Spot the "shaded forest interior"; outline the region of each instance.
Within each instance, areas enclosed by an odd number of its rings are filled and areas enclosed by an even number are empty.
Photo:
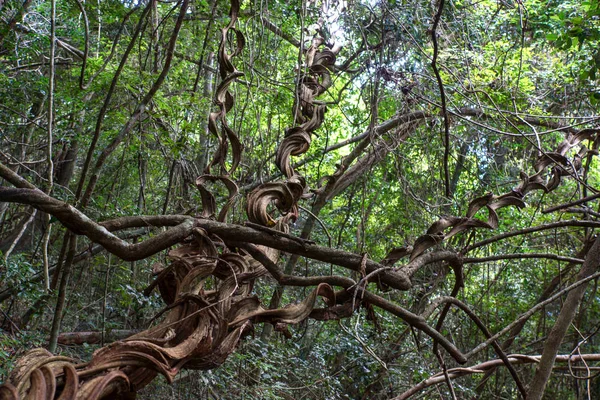
[[[597,285],[600,276],[599,205],[600,1],[504,0],[238,2],[209,0],[0,1],[0,400],[33,399],[195,398],[208,399],[394,399],[600,398],[598,331],[600,320]]]

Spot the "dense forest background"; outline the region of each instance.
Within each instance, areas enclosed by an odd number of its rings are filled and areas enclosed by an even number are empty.
[[[600,275],[599,206],[600,3],[596,0],[283,1],[149,0],[0,0],[0,382],[7,383],[0,395],[14,398],[55,385],[33,398],[51,398],[72,389],[82,393],[104,381],[94,396],[111,398],[139,390],[138,398],[320,399],[467,398],[498,399],[519,398],[600,399],[599,360],[600,308],[597,285]]]

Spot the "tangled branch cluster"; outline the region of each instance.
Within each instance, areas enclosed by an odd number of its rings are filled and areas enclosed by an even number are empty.
[[[424,263],[442,260],[449,262],[460,274],[461,260],[453,252],[424,253],[432,247],[457,234],[473,228],[497,229],[499,223],[498,210],[508,206],[525,207],[524,196],[535,190],[550,192],[556,189],[564,176],[576,176],[584,158],[597,153],[599,130],[591,129],[568,133],[555,152],[543,154],[534,165],[535,175],[521,174],[521,183],[511,191],[501,195],[487,194],[470,201],[465,217],[441,217],[410,247],[392,250],[382,263],[389,267],[406,255],[411,257],[408,264],[394,271],[364,258],[359,261],[364,287],[342,277],[326,277],[330,283],[345,288],[337,295],[322,276],[302,283],[316,287],[303,302],[280,309],[266,310],[252,292],[254,281],[261,276],[270,275],[281,281],[285,278],[273,265],[280,254],[272,248],[236,245],[233,238],[211,231],[198,220],[182,216],[180,236],[170,238],[181,245],[168,253],[170,265],[155,265],[156,280],[146,289],[146,294],[157,288],[167,306],[156,318],[163,319],[147,330],[97,350],[89,363],[77,364],[75,360],[54,355],[43,349],[33,350],[20,359],[7,384],[0,387],[0,399],[76,399],[131,398],[160,373],[171,383],[181,369],[212,369],[223,363],[256,322],[269,322],[285,333],[287,324],[297,324],[313,312],[318,296],[323,296],[329,309],[320,310],[323,319],[351,315],[354,310],[354,294],[363,292],[365,302],[385,308],[425,332],[444,347],[461,363],[467,359],[436,330],[429,327],[424,319],[363,290],[369,280],[377,277],[394,288],[405,289],[410,287],[409,277]],[[275,161],[286,180],[262,184],[248,195],[246,209],[249,221],[282,236],[317,259],[333,258],[330,253],[324,254],[321,248],[310,248],[300,239],[287,235],[289,223],[298,217],[298,200],[310,196],[306,179],[292,168],[291,158],[309,151],[312,133],[323,123],[326,106],[315,100],[332,85],[330,72],[336,60],[335,51],[325,46],[322,38],[315,36],[305,54],[306,60],[304,70],[298,77],[294,107],[294,126],[288,130],[278,148]],[[230,23],[223,30],[218,54],[221,82],[216,91],[215,102],[218,110],[210,114],[208,128],[218,141],[218,147],[204,174],[195,181],[202,198],[202,218],[224,222],[239,192],[236,183],[231,178],[241,161],[242,147],[239,137],[227,123],[226,116],[234,105],[234,98],[228,87],[242,74],[231,61],[244,49],[244,36],[235,26],[239,11],[239,0],[231,0]],[[75,212],[73,208],[36,192],[25,202],[67,221]],[[222,183],[228,190],[228,200],[218,211],[216,199],[207,186],[211,183]],[[87,234],[97,228],[80,216],[77,224],[64,224],[73,232]],[[569,150],[586,140],[593,141],[593,150],[588,152],[585,147],[571,160],[567,157]],[[3,200],[9,202],[11,193],[18,202],[23,193],[5,189]],[[235,37],[235,49],[229,54],[227,47],[230,31]],[[483,208],[489,213],[486,221],[476,217]],[[348,261],[348,254],[339,252],[340,265]],[[282,216],[272,216],[271,206],[276,207]],[[246,236],[247,243],[261,243]]]
[[[212,369],[222,364],[230,353],[234,351],[242,337],[252,331],[253,322],[269,322],[284,331],[287,324],[295,324],[307,318],[313,309],[318,296],[324,297],[329,305],[335,305],[335,294],[329,284],[319,284],[304,301],[281,309],[268,310],[263,308],[257,296],[252,294],[254,280],[268,273],[267,269],[248,255],[232,251],[220,238],[196,227],[190,240],[169,252],[170,265],[165,267],[157,263],[155,267],[156,280],[145,290],[146,295],[157,287],[167,306],[155,319],[164,315],[162,322],[125,340],[119,341],[96,351],[88,364],[77,364],[69,358],[54,355],[43,349],[35,349],[20,358],[7,383],[0,387],[0,399],[69,399],[134,398],[136,393],[161,373],[170,383],[181,369]],[[308,73],[302,77],[298,86],[299,96],[295,120],[299,125],[289,131],[278,152],[277,164],[286,174],[288,181],[259,188],[248,197],[248,214],[250,219],[272,227],[275,223],[265,210],[272,199],[280,209],[286,211],[295,210],[297,201],[306,190],[303,178],[295,174],[290,165],[289,156],[305,153],[310,143],[310,133],[322,124],[325,109],[323,105],[314,105],[312,101],[332,84],[326,67],[336,60],[330,50],[318,51],[321,39],[315,39],[307,52]],[[232,59],[242,51],[245,37],[235,27],[239,10],[239,1],[231,0],[230,23],[223,30],[218,56],[222,81],[216,91],[215,100],[218,110],[209,115],[209,130],[218,140],[218,147],[204,174],[195,181],[202,197],[202,217],[213,218],[217,215],[216,199],[204,185],[209,182],[222,182],[229,190],[229,200],[221,209],[216,219],[223,222],[238,192],[237,186],[229,177],[236,170],[241,158],[242,147],[238,135],[227,125],[226,114],[234,106],[234,98],[228,88],[235,79],[243,75],[232,63]],[[231,54],[226,51],[229,31],[235,32],[236,48]],[[277,230],[287,230],[287,217],[277,223]],[[276,262],[279,252],[265,250],[271,260]],[[212,166],[220,166],[221,175],[209,175]],[[231,167],[227,167],[229,149],[231,149]]]
[[[146,290],[147,294],[157,287],[167,306],[157,317],[166,314],[162,322],[125,340],[116,342],[95,352],[91,361],[86,364],[75,364],[75,361],[61,356],[55,356],[43,349],[35,349],[21,358],[9,378],[10,383],[0,387],[0,399],[32,398],[37,399],[74,399],[133,398],[136,391],[149,384],[160,372],[170,383],[183,368],[204,370],[216,368],[235,350],[241,338],[252,331],[253,322],[269,322],[283,328],[287,324],[295,324],[305,319],[313,309],[318,296],[326,297],[328,304],[335,304],[335,296],[329,285],[319,285],[303,302],[282,309],[265,310],[252,292],[254,279],[267,274],[267,270],[257,262],[229,250],[214,237],[209,237],[202,229],[195,229],[193,240],[169,252],[171,263],[167,268],[156,267],[157,278]]]

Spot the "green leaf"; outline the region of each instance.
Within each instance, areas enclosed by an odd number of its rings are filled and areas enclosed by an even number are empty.
[[[575,17],[571,18],[570,22],[575,25],[581,25],[583,22],[583,18],[579,17]]]

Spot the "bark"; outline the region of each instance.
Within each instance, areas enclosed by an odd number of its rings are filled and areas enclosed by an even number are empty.
[[[26,213],[21,217],[19,221],[14,228],[4,234],[4,239],[0,243],[0,251],[5,253],[13,244],[17,238],[21,236],[21,233],[24,227],[25,227],[30,223],[33,218],[32,214]],[[17,216],[13,216],[12,218],[16,219]],[[5,204],[10,204],[8,203],[2,203]],[[31,209],[27,211],[32,211]],[[18,249],[20,247],[15,247]]]
[[[65,151],[64,156],[57,162],[56,169],[56,184],[62,186],[67,187],[73,175],[75,167],[78,151],[78,142],[75,140],[68,145],[64,150]]]
[[[469,145],[466,140],[461,146],[458,152],[457,157],[457,162],[450,181],[450,193],[454,194],[458,185],[459,180],[465,168],[466,158],[469,149]]]
[[[62,345],[81,345],[85,343],[90,344],[97,344],[101,342],[102,336],[102,332],[91,331],[87,332],[63,332],[58,337],[58,343]],[[125,339],[139,332],[139,330],[133,330],[115,329],[106,332],[105,339],[104,337],[105,342],[110,342]]]
[[[57,165],[56,176],[56,182],[57,184],[68,188],[75,169],[79,148],[79,144],[77,139],[73,139],[66,147],[64,156]],[[76,134],[78,136],[82,135],[84,130],[86,110],[83,110],[79,113]],[[85,95],[82,100],[85,104],[90,101],[95,94],[91,92]]]
[[[198,167],[200,171],[204,171],[209,161],[209,154],[208,150],[210,146],[210,132],[208,128],[208,122],[211,111],[209,106],[206,111],[205,120],[203,124],[203,128],[204,134],[201,139],[200,148],[197,160]],[[203,97],[209,99],[213,97],[214,90],[215,70],[213,66],[214,62],[214,53],[210,52],[207,56],[206,63],[210,68],[206,68],[204,79]]]

